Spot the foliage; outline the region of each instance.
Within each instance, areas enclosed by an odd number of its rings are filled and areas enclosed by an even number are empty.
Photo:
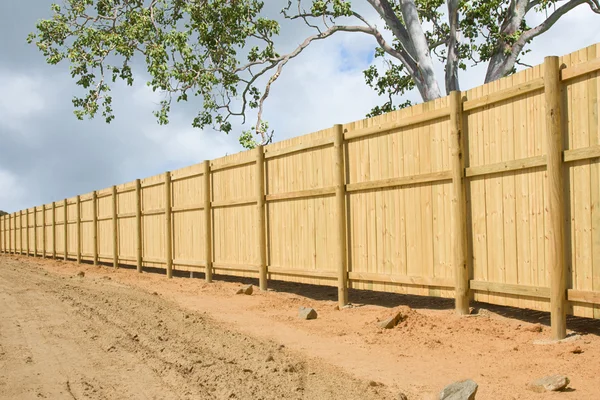
[[[239,117],[244,125],[247,115],[256,115],[256,123],[239,137],[244,148],[270,142],[272,134],[263,118],[263,108],[272,85],[281,74],[284,66],[312,43],[342,32],[366,34],[373,37],[376,63],[364,70],[365,82],[386,100],[383,104],[374,108],[369,115],[376,115],[409,105],[401,96],[416,87],[424,101],[442,96],[433,67],[433,59],[445,64],[445,91],[459,89],[458,69],[466,70],[471,64],[488,63],[487,82],[513,72],[528,44],[538,35],[546,31],[564,14],[579,5],[586,4],[596,13],[600,8],[597,0],[365,0],[380,20],[371,22],[356,10],[359,1],[331,0],[288,0],[283,6],[280,19],[270,18],[262,0],[64,0],[63,6],[52,4],[53,18],[39,21],[36,32],[29,35],[28,42],[37,45],[49,64],[70,63],[72,76],[85,91],[84,95],[73,99],[76,118],[93,117],[100,113],[107,123],[114,119],[111,88],[118,79],[131,86],[134,82],[134,62],[143,61],[149,76],[147,85],[164,96],[155,115],[159,124],[167,124],[173,102],[189,101],[191,96],[202,98],[202,106],[192,122],[195,127],[211,126],[228,134],[232,129],[232,117]],[[315,31],[288,54],[279,54],[275,46],[283,19],[303,24]],[[525,18],[534,12],[548,16],[543,23],[535,27],[528,26]],[[391,32],[393,41],[387,42],[377,24]]]

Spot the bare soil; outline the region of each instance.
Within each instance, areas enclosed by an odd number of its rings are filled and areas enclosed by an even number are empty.
[[[335,310],[336,288],[273,282],[267,293],[255,289],[252,296],[234,294],[241,285],[252,280],[217,280],[212,285],[183,273],[170,280],[160,273],[137,273],[134,269],[110,267],[3,255],[0,259],[0,399],[278,399],[396,399],[400,391],[411,399],[436,399],[444,385],[469,377],[479,384],[477,399],[600,399],[600,320],[569,319],[569,326],[582,336],[573,342],[537,345],[532,342],[549,337],[548,316],[544,313],[480,305],[478,316],[460,317],[454,314],[451,300],[356,291],[349,294],[354,307]],[[534,393],[526,387],[533,380],[551,374],[565,374],[571,379],[570,390],[558,393]],[[392,315],[400,310],[406,318],[393,330],[380,329],[376,323]],[[317,320],[305,321],[297,318],[299,306],[315,307],[319,315]]]

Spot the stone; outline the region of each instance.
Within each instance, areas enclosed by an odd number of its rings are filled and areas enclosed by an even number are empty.
[[[543,331],[543,328],[541,324],[534,324],[534,325],[527,327],[524,329],[525,331],[538,333]]]
[[[404,393],[400,392],[399,392],[396,397],[396,400],[408,400],[408,398]]]
[[[569,334],[566,338],[558,340],[556,339],[551,339],[547,338],[535,340],[532,343],[535,345],[551,345],[563,343],[567,343],[579,340],[581,339],[581,336],[577,334]]]
[[[241,288],[237,290],[236,293],[237,294],[244,294],[244,290]]]
[[[583,353],[583,351],[580,346],[574,346],[568,351],[571,353],[575,354],[579,354]]]
[[[249,285],[243,288],[244,292],[244,294],[248,295],[252,295],[253,291],[253,285]]]
[[[398,323],[402,321],[403,317],[402,313],[398,312],[396,315],[379,322],[378,321],[378,325],[380,328],[387,329],[391,329],[395,327]]]
[[[468,379],[467,380],[459,381],[451,384],[445,387],[440,393],[440,400],[474,400],[478,387],[477,383],[472,380]]]
[[[85,276],[85,272],[83,271],[79,271],[77,274],[78,277],[83,277]]]
[[[569,378],[565,376],[561,375],[551,375],[553,376],[548,376],[538,379],[530,384],[529,387],[532,391],[536,392],[541,393],[548,391],[560,391],[566,388],[570,382]]]
[[[313,308],[305,307],[300,307],[299,310],[299,317],[302,319],[309,320],[318,318],[317,317],[317,313]]]
[[[275,361],[274,360],[274,359],[272,355],[268,355],[270,356],[267,356],[266,360],[264,361],[269,362]]]
[[[339,311],[340,310],[339,305],[335,305],[337,306],[334,306],[334,311]]]

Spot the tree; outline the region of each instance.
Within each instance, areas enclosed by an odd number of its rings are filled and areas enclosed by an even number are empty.
[[[155,113],[159,123],[166,125],[173,101],[188,101],[190,95],[202,97],[202,107],[192,122],[195,127],[211,126],[228,133],[232,130],[231,118],[240,117],[245,124],[247,114],[256,113],[256,121],[252,129],[241,134],[240,142],[246,147],[268,142],[272,134],[263,118],[264,105],[273,84],[283,72],[284,66],[313,43],[341,33],[368,35],[374,38],[375,57],[383,59],[384,69],[372,65],[364,72],[365,82],[386,98],[384,104],[373,109],[369,116],[381,114],[410,104],[401,100],[406,91],[416,88],[425,102],[442,97],[441,80],[447,92],[460,89],[458,71],[480,63],[487,63],[486,83],[513,73],[529,43],[552,27],[561,17],[576,7],[586,4],[594,13],[600,13],[600,0],[354,0],[288,0],[281,3],[281,19],[269,18],[261,0],[64,0],[64,6],[52,5],[53,18],[37,22],[37,31],[27,38],[30,43],[34,42],[52,65],[67,59],[71,65],[71,75],[85,91],[85,96],[73,99],[77,118],[94,117],[99,111],[108,123],[113,119],[111,84],[120,79],[132,86],[134,79],[132,64],[138,57],[144,61],[150,77],[148,85],[166,96]],[[279,54],[276,42],[283,22],[303,24],[315,31],[290,52]],[[526,18],[536,13],[545,17],[540,25],[528,26]],[[434,62],[442,62],[446,70],[443,81],[434,73]],[[370,21],[359,10],[365,9],[376,12],[380,20]]]

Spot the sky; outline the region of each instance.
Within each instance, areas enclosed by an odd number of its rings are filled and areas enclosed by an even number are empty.
[[[102,118],[80,121],[75,118],[71,101],[74,95],[81,93],[70,76],[68,64],[47,65],[41,53],[32,45],[27,45],[26,38],[39,19],[49,18],[52,0],[0,0],[2,10],[0,17],[0,210],[12,212],[150,176],[241,151],[236,132],[249,128],[235,123],[233,132],[228,135],[208,129],[200,130],[191,126],[191,121],[201,106],[201,100],[197,98],[173,110],[170,125],[159,126],[152,114],[161,98],[145,86],[143,69],[133,70],[138,82],[132,87],[118,86],[112,91],[116,120],[107,125]],[[364,118],[371,108],[384,102],[364,83],[362,72],[371,62],[375,43],[370,36],[348,33],[314,43],[298,57],[290,61],[272,88],[265,110],[265,118],[275,130],[275,141],[313,132],[340,123],[346,123]],[[566,15],[545,34],[535,39],[524,61],[532,65],[542,63],[544,56],[566,54],[600,41],[600,17],[583,5]],[[461,89],[465,90],[483,83],[485,68],[478,67],[461,74]],[[293,48],[301,42],[308,32],[301,28],[284,31],[279,40],[284,47]],[[381,27],[382,23],[364,1],[355,0],[367,18]],[[266,1],[271,12],[275,12],[288,1]],[[406,96],[414,102],[420,101],[416,92]]]

